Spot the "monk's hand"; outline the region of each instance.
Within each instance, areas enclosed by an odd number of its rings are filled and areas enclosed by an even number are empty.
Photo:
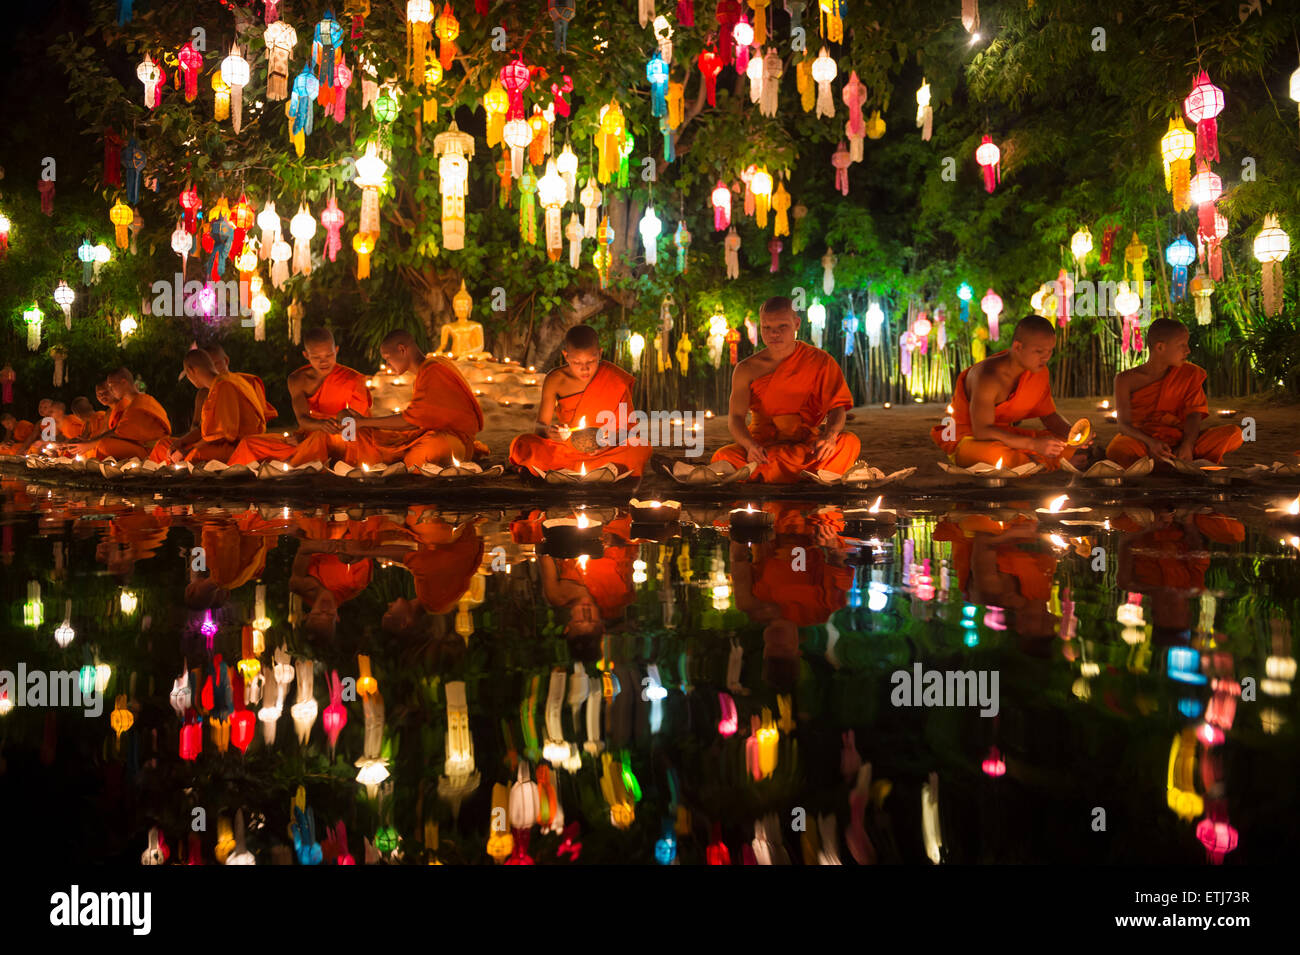
[[[570,433],[567,427],[553,421],[546,426],[546,435],[549,439],[560,442],[567,441]]]
[[[1194,459],[1194,443],[1185,441],[1178,446],[1176,454],[1179,459],[1189,462]]]
[[[1150,439],[1147,442],[1151,456],[1159,458],[1168,459],[1174,457],[1174,453],[1170,446],[1166,443],[1157,439]]]
[[[69,444],[67,449],[74,455],[83,456],[88,455],[94,445],[88,442],[80,442],[78,443]]]
[[[180,450],[173,450],[168,457],[174,463],[180,463],[184,458],[184,452]]]
[[[834,454],[838,441],[838,432],[824,434],[813,446],[814,460],[817,464],[829,459]]]
[[[1061,439],[1050,435],[1044,435],[1032,439],[1031,446],[1033,451],[1046,457],[1059,457],[1064,451],[1067,445]]]
[[[751,464],[761,465],[767,462],[767,456],[765,451],[761,446],[756,443],[751,442],[746,449],[747,462]]]

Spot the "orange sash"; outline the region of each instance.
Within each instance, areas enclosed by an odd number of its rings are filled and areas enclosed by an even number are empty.
[[[994,425],[1019,434],[1034,434],[1029,430],[1015,427],[1020,421],[1037,418],[1056,413],[1050,387],[1049,369],[1045,368],[1038,372],[1024,371],[1018,379],[1010,395],[994,408]],[[960,440],[972,436],[970,405],[967,380],[971,365],[960,373],[955,384],[952,399],[953,415],[957,435],[951,440],[944,440],[944,424],[936,425],[931,432],[932,441],[949,455],[953,454]]]

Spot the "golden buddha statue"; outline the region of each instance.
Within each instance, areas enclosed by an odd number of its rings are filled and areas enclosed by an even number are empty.
[[[469,320],[473,302],[463,279],[460,289],[453,298],[452,305],[456,321],[443,325],[438,351],[455,359],[487,359],[493,357],[485,349],[483,325]]]

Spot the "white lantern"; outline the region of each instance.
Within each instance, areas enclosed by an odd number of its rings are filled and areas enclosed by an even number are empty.
[[[290,234],[294,238],[293,255],[293,268],[294,274],[311,274],[311,262],[310,241],[317,229],[317,222],[307,209],[306,204],[301,204],[299,210],[290,221]]]
[[[1275,315],[1281,311],[1283,302],[1283,275],[1280,262],[1289,254],[1289,235],[1281,229],[1275,214],[1265,216],[1264,227],[1254,240],[1253,251],[1256,258],[1262,265],[1262,299],[1266,314]]]
[[[869,306],[865,315],[865,327],[870,347],[878,347],[881,339],[881,331],[884,319],[884,314],[878,303],[872,302]]]
[[[823,336],[827,315],[825,306],[819,302],[815,302],[808,308],[807,313],[810,324],[813,343],[817,348],[822,348]]]
[[[547,253],[550,261],[558,261],[563,252],[563,241],[561,207],[565,200],[567,189],[565,181],[558,173],[556,159],[548,159],[544,174],[537,181],[536,185],[538,200],[545,211],[545,229]]]
[[[1086,258],[1093,248],[1093,241],[1090,230],[1086,227],[1080,227],[1071,238],[1071,251],[1082,274],[1086,276]]]
[[[522,177],[524,149],[530,145],[533,138],[533,132],[527,121],[521,118],[510,119],[505,123],[502,134],[503,141],[511,148],[512,172],[514,178]]]
[[[65,601],[65,617],[63,622],[56,630],[54,634],[54,638],[57,645],[62,649],[67,647],[75,637],[75,632],[70,623],[71,605],[71,600]]]
[[[629,348],[632,359],[633,371],[639,370],[641,359],[645,346],[645,337],[640,333],[635,333],[630,336],[629,343]]]
[[[242,89],[249,82],[250,76],[249,63],[240,55],[237,43],[233,43],[230,54],[221,62],[221,76],[230,87],[231,105],[233,128],[236,134],[240,133],[242,121]]]
[[[933,111],[931,105],[931,93],[930,86],[923,76],[922,83],[916,94],[916,99],[918,107],[916,121],[917,127],[922,129],[922,141],[929,141],[932,134]]]
[[[657,241],[662,229],[662,223],[651,206],[645,212],[638,227],[645,250],[646,263],[654,267],[657,263]]]
[[[573,202],[576,196],[576,177],[579,165],[578,158],[567,141],[556,162],[556,167],[559,173],[563,177],[566,187],[565,203]]]
[[[124,343],[127,338],[136,333],[138,329],[138,323],[135,317],[131,315],[127,315],[120,320],[119,325],[120,340]],[[125,599],[126,594],[122,595]]]
[[[827,50],[823,46],[811,69],[811,74],[818,87],[815,116],[820,117],[833,117],[835,110],[833,96],[830,85],[837,75],[838,69],[835,60],[828,55]]]
[[[65,316],[65,324],[70,330],[71,326],[71,321],[70,317],[71,307],[75,298],[75,292],[64,280],[60,280],[53,294],[54,301],[63,309]]]

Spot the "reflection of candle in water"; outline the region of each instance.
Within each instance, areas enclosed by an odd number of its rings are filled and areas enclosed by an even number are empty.
[[[1048,511],[1051,513],[1059,513],[1059,512],[1068,500],[1068,495],[1062,494],[1052,500],[1049,505]]]
[[[878,496],[876,500],[869,509],[869,513],[875,514],[879,512],[883,498],[883,496]]]
[[[1300,495],[1297,496],[1289,505],[1287,509],[1287,514],[1295,516],[1300,515]]]
[[[954,413],[954,409],[951,403],[947,405],[946,411],[950,415]]]
[[[588,528],[590,523],[585,513],[579,513],[577,519],[577,526],[579,530],[582,530]]]
[[[892,403],[890,402],[886,402],[882,405],[884,409],[888,409],[892,408]]]

